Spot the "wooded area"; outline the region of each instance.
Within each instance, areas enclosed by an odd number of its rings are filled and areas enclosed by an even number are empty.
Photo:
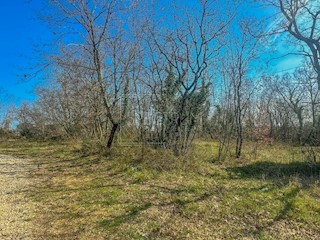
[[[35,100],[10,105],[10,96],[0,91],[0,181],[0,239],[125,239],[262,239],[320,239],[320,0],[53,0],[41,1],[43,9],[38,9],[36,16],[51,32],[45,41],[35,42],[33,60],[28,69],[19,73],[25,82],[35,82]]]
[[[20,134],[26,138],[58,139],[69,138],[96,139],[110,149],[116,141],[120,144],[144,144],[171,149],[176,155],[186,154],[195,139],[212,139],[220,141],[219,158],[223,159],[231,150],[236,158],[240,158],[244,140],[267,143],[277,141],[303,145],[318,146],[320,142],[319,86],[320,82],[319,3],[315,1],[299,0],[274,0],[256,1],[256,5],[270,10],[272,19],[258,17],[257,13],[243,13],[249,3],[237,1],[200,0],[190,4],[177,1],[167,2],[92,0],[63,1],[53,0],[48,2],[40,17],[48,23],[55,37],[49,45],[50,50],[45,48],[39,49],[43,58],[43,70],[36,76],[44,78],[44,82],[36,90],[38,98],[35,102],[23,104],[20,108],[6,115],[2,129],[9,129],[14,121]],[[305,56],[305,63],[293,70],[271,73],[263,64],[273,59],[266,59],[266,53],[274,51],[272,47],[276,42],[275,37],[294,46],[295,51],[291,53]],[[235,149],[230,149],[231,142],[235,142]]]

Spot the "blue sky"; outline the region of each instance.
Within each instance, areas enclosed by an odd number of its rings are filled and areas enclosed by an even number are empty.
[[[5,103],[11,103],[18,105],[24,101],[29,101],[34,99],[33,88],[35,84],[35,81],[22,81],[22,77],[24,73],[28,72],[27,68],[34,65],[35,56],[33,50],[35,44],[40,42],[44,39],[50,39],[50,33],[46,26],[46,24],[38,20],[36,16],[36,11],[40,11],[44,0],[0,0],[0,25],[1,29],[0,48],[0,89],[11,97],[4,98]],[[285,58],[272,62],[270,72],[275,72],[284,70],[298,66],[301,62],[301,58],[294,56],[290,56]],[[278,55],[284,55],[288,49],[283,43],[277,43]]]
[[[26,70],[26,68],[32,65],[32,60],[34,44],[40,39],[50,35],[43,22],[36,20],[36,15],[35,11],[41,9],[41,0],[0,0],[0,26],[1,30],[0,45],[0,89],[10,96],[10,98],[6,97],[4,102],[18,104],[22,101],[35,99],[33,93],[32,95],[34,82],[32,81],[23,81],[21,76]]]

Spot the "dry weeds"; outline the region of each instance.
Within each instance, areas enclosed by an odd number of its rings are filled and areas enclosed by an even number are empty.
[[[320,165],[310,166],[303,162],[291,161],[288,152],[293,150],[279,146],[271,149],[263,148],[259,154],[257,160],[244,159],[240,162],[213,163],[212,144],[199,144],[192,159],[195,163],[183,168],[179,165],[162,168],[166,160],[173,160],[164,154],[156,155],[152,152],[142,161],[136,161],[140,153],[139,149],[118,149],[116,153],[104,157],[95,154],[83,155],[70,143],[36,143],[24,142],[8,145],[0,144],[0,148],[7,154],[17,155],[24,159],[1,156],[0,161],[0,179],[4,184],[0,185],[2,203],[0,239],[42,239],[73,240],[78,239],[89,240],[120,239],[246,239],[320,239]],[[282,158],[275,158],[275,153]],[[27,156],[33,156],[31,161]]]

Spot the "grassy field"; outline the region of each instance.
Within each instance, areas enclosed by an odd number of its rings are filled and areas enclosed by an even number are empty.
[[[29,176],[35,183],[25,194],[34,201],[37,207],[36,219],[34,219],[34,232],[37,239],[211,239],[320,239],[320,164],[309,162],[304,150],[298,147],[289,147],[281,145],[265,146],[253,155],[251,143],[245,146],[244,157],[240,160],[229,159],[223,162],[215,162],[217,147],[215,143],[205,142],[198,142],[190,155],[177,159],[168,152],[149,149],[142,150],[137,147],[117,147],[111,152],[104,151],[99,154],[99,147],[93,148],[79,142],[66,142],[58,143],[52,142],[2,141],[0,145],[0,153],[33,160],[32,164],[36,166]]]

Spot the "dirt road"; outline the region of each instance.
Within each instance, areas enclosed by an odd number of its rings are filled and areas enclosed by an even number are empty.
[[[0,239],[3,240],[12,239],[16,240],[21,239],[34,239],[32,236],[33,226],[33,222],[35,214],[35,206],[26,196],[28,190],[32,185],[32,178],[30,178],[30,173],[35,166],[26,159],[21,159],[9,156],[0,155]]]

